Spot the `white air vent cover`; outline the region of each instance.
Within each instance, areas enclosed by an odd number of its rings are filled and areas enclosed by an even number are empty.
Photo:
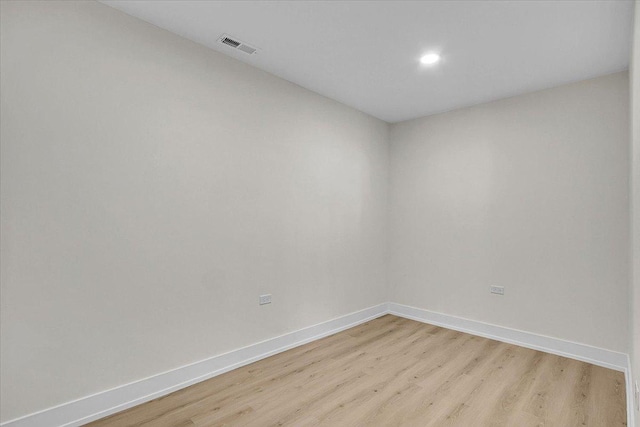
[[[223,34],[218,40],[218,43],[226,46],[233,49],[238,50],[249,55],[257,53],[258,49],[247,44],[239,40],[238,39],[227,34]]]

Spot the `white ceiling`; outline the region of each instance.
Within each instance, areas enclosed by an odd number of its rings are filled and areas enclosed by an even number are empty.
[[[104,0],[106,4],[302,86],[389,122],[395,122],[577,81],[626,69],[629,63],[633,1],[433,1],[415,2],[393,1],[204,1]],[[250,56],[215,43],[223,32],[261,49],[259,54]],[[440,51],[443,59],[438,65],[427,68],[419,64],[418,58],[427,51]]]

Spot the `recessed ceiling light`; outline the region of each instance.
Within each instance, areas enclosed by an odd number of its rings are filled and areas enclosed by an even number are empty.
[[[425,55],[420,58],[420,62],[425,65],[432,65],[440,61],[440,55],[436,53],[430,53]]]

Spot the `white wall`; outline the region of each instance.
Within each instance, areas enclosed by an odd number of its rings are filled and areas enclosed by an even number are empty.
[[[452,112],[396,124],[391,127],[390,206],[390,273],[391,301],[622,352],[627,352],[628,244],[629,229],[628,140],[628,76],[625,72]],[[489,293],[490,285],[506,286],[506,294],[500,297]]]
[[[395,125],[385,123],[94,2],[0,2],[2,51],[0,144],[1,420],[5,421],[389,300],[409,305],[624,352],[627,348],[629,244],[628,77],[623,73]],[[507,286],[504,298],[488,294],[492,284]],[[258,294],[273,293],[272,305],[258,307]],[[638,333],[635,329],[635,361],[638,373]],[[636,149],[634,173],[640,168]]]
[[[632,261],[633,275],[631,280],[630,299],[630,350],[633,378],[640,385],[640,1],[636,0],[635,4],[633,48],[630,69],[631,91],[631,152],[632,172],[631,176],[632,182]],[[636,426],[640,426],[640,412],[636,403],[635,412],[635,420]]]
[[[95,2],[2,2],[1,7],[1,235],[1,335],[2,421],[10,419],[386,301],[385,228],[388,151],[387,124]],[[258,294],[272,292],[272,305],[258,307]]]

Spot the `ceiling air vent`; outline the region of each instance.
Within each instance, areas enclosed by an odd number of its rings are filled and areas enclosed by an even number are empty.
[[[247,44],[241,41],[226,34],[224,34],[218,39],[218,43],[222,44],[234,49],[250,55],[257,53],[258,49]]]

